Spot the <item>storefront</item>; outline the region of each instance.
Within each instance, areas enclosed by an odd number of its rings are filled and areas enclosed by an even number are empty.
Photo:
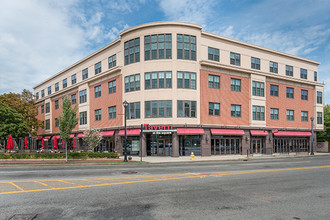
[[[241,154],[242,152],[242,136],[244,135],[244,131],[242,130],[217,129],[216,129],[211,129],[212,138],[211,139],[211,155],[222,155],[237,154]]]
[[[144,134],[146,138],[146,146],[147,156],[171,156],[173,155],[172,142],[172,134],[177,130],[173,129],[172,125],[153,125],[145,124],[143,130],[144,128]]]
[[[253,154],[265,154],[266,152],[266,137],[268,136],[268,132],[267,131],[259,130],[251,130],[250,132],[251,136],[250,149],[250,153]]]
[[[177,128],[177,134],[179,137],[179,150],[180,156],[187,156],[191,155],[192,152],[193,154],[198,156],[202,155],[201,144],[202,135],[204,135],[204,129],[200,128]]]
[[[298,132],[284,131],[280,131],[276,133],[274,133],[274,136],[273,153],[281,153],[300,152],[309,152],[310,150],[310,144],[311,132]]]

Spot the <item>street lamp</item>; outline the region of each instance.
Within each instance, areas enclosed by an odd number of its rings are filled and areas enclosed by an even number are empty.
[[[124,115],[125,119],[125,132],[124,147],[124,162],[128,162],[127,157],[127,128],[126,124],[127,116],[127,108],[129,104],[126,100],[123,103],[124,107],[124,111],[125,111]]]
[[[313,127],[313,123],[314,117],[313,116],[309,119],[311,119],[311,125],[312,139],[311,154],[312,155],[314,155],[314,142]]]

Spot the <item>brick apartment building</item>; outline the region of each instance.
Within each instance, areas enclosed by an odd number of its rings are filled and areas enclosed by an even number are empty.
[[[102,128],[103,139],[98,149],[123,153],[124,117],[124,99],[129,103],[127,122],[128,146],[129,154],[134,155],[180,156],[189,155],[192,151],[196,155],[208,156],[219,154],[267,154],[297,152],[309,152],[311,148],[311,116],[315,118],[313,125],[315,130],[323,130],[323,84],[318,83],[318,62],[221,36],[203,31],[201,26],[182,22],[156,22],[136,26],[123,31],[118,39],[34,87],[34,92],[37,98],[38,118],[44,122],[44,128],[39,128],[37,141],[44,137],[48,142],[48,148],[52,148],[52,138],[59,135],[58,119],[61,113],[61,105],[65,96],[69,96],[74,104],[78,104],[79,123],[71,135],[78,139],[78,149],[86,149],[85,144],[82,140],[84,130],[90,128]],[[139,137],[141,124],[144,128],[143,136]]]

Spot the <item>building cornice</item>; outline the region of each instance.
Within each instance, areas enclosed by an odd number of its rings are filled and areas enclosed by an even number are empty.
[[[226,37],[214,34],[209,32],[203,31],[202,30],[202,35],[218,39],[229,42],[252,48],[275,54],[276,54],[290,58],[318,65],[322,64],[321,63],[313,60],[308,59],[293,55],[282,52],[267,48],[259,46],[249,43],[241,41]]]

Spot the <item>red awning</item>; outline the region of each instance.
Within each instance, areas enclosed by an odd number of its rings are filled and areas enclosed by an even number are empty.
[[[74,136],[74,134],[70,134],[70,138],[73,138]]]
[[[84,137],[84,133],[79,133],[77,137],[80,138]]]
[[[113,136],[115,131],[113,130],[111,131],[103,131],[102,134],[104,136]]]
[[[204,129],[200,128],[177,128],[177,134],[180,135],[203,135],[204,133]]]
[[[254,136],[268,136],[268,132],[267,131],[259,130],[250,130],[251,135]]]
[[[303,132],[287,131],[280,131],[276,133],[273,134],[276,136],[312,136],[312,133],[310,132]]]
[[[36,140],[41,140],[42,138],[42,136],[37,136]]]
[[[220,129],[211,129],[212,136],[213,135],[244,135],[244,130],[236,130]]]
[[[141,129],[132,129],[128,130],[127,128],[127,136],[139,136],[140,134]],[[125,134],[125,130],[120,130],[119,132],[119,136],[124,136]]]
[[[44,139],[51,139],[51,136],[45,136]]]
[[[60,139],[60,135],[58,135],[54,136],[58,139]]]

